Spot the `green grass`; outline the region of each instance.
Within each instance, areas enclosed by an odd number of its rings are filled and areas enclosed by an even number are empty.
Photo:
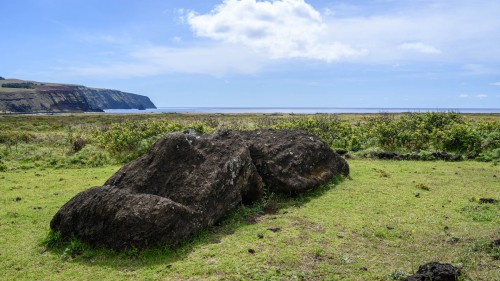
[[[312,193],[289,199],[282,195],[268,194],[266,201],[247,207],[241,206],[218,225],[191,238],[183,245],[173,249],[160,247],[141,251],[134,249],[119,253],[101,249],[92,249],[76,240],[63,246],[48,249],[41,244],[47,237],[50,219],[60,207],[79,191],[101,184],[120,167],[116,166],[80,169],[33,169],[0,171],[0,280],[212,280],[374,280],[391,280],[414,272],[421,264],[432,261],[447,262],[464,267],[470,280],[500,280],[500,263],[497,252],[489,246],[492,241],[500,238],[500,204],[479,204],[479,199],[484,197],[500,199],[500,168],[491,164],[467,161],[457,163],[435,162],[351,160],[351,179],[325,186]],[[281,228],[277,233],[268,228]]]

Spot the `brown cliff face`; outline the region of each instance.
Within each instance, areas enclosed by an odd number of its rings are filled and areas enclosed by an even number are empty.
[[[72,112],[101,112],[105,109],[137,109],[156,108],[154,104],[150,101],[148,97],[114,90],[90,88],[78,85],[71,85],[44,83],[11,79],[0,80],[0,112],[19,113],[34,113],[51,112],[55,113]]]

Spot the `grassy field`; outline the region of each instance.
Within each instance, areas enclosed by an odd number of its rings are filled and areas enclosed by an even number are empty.
[[[269,280],[395,280],[413,272],[422,264],[431,261],[448,262],[463,268],[470,280],[500,280],[500,253],[489,246],[492,241],[500,238],[500,204],[480,204],[479,198],[500,198],[500,168],[492,163],[466,161],[454,163],[438,161],[430,162],[404,161],[350,160],[351,179],[325,186],[316,191],[291,199],[269,193],[264,201],[252,206],[241,206],[219,224],[190,239],[186,244],[177,248],[158,248],[141,251],[133,250],[117,253],[101,249],[90,249],[76,243],[49,250],[40,243],[47,237],[51,218],[61,206],[77,193],[92,186],[100,185],[120,167],[116,165],[96,168],[60,169],[38,167],[0,171],[0,280],[7,280]]]

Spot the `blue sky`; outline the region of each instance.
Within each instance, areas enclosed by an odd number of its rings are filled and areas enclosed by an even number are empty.
[[[282,107],[289,106],[320,107],[389,107],[472,108],[500,108],[500,0],[459,0],[449,1],[417,0],[395,1],[391,0],[325,1],[284,0],[268,1],[242,0],[211,1],[149,0],[22,0],[18,1],[3,1],[0,5],[0,76],[40,81],[81,84],[94,87],[111,88],[149,96],[159,107],[194,106]]]

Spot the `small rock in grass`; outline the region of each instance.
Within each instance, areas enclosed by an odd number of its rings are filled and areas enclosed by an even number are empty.
[[[495,204],[499,202],[498,200],[491,198],[480,198],[479,200],[480,204]]]
[[[23,199],[20,197],[16,197],[15,200],[17,202],[21,201]]]
[[[359,268],[359,270],[364,271],[368,271],[368,269],[364,266],[363,266]]]
[[[248,248],[248,253],[253,254],[255,253],[255,250],[250,248],[249,250]]]
[[[282,231],[281,230],[281,228],[267,228],[267,230],[269,230],[275,233],[278,232]]]
[[[431,262],[423,265],[419,267],[418,271],[413,275],[406,278],[402,279],[402,281],[438,281],[436,280],[443,281],[457,281],[462,274],[461,270],[459,268],[455,267],[450,264],[443,264],[435,262]]]
[[[496,240],[491,243],[491,247],[494,248],[500,248],[500,239],[498,239]]]
[[[264,237],[265,236],[261,233],[260,232],[257,236],[259,239],[263,239]]]
[[[345,237],[345,233],[343,232],[339,232],[338,234],[337,232],[337,237],[340,238],[344,238]]]

